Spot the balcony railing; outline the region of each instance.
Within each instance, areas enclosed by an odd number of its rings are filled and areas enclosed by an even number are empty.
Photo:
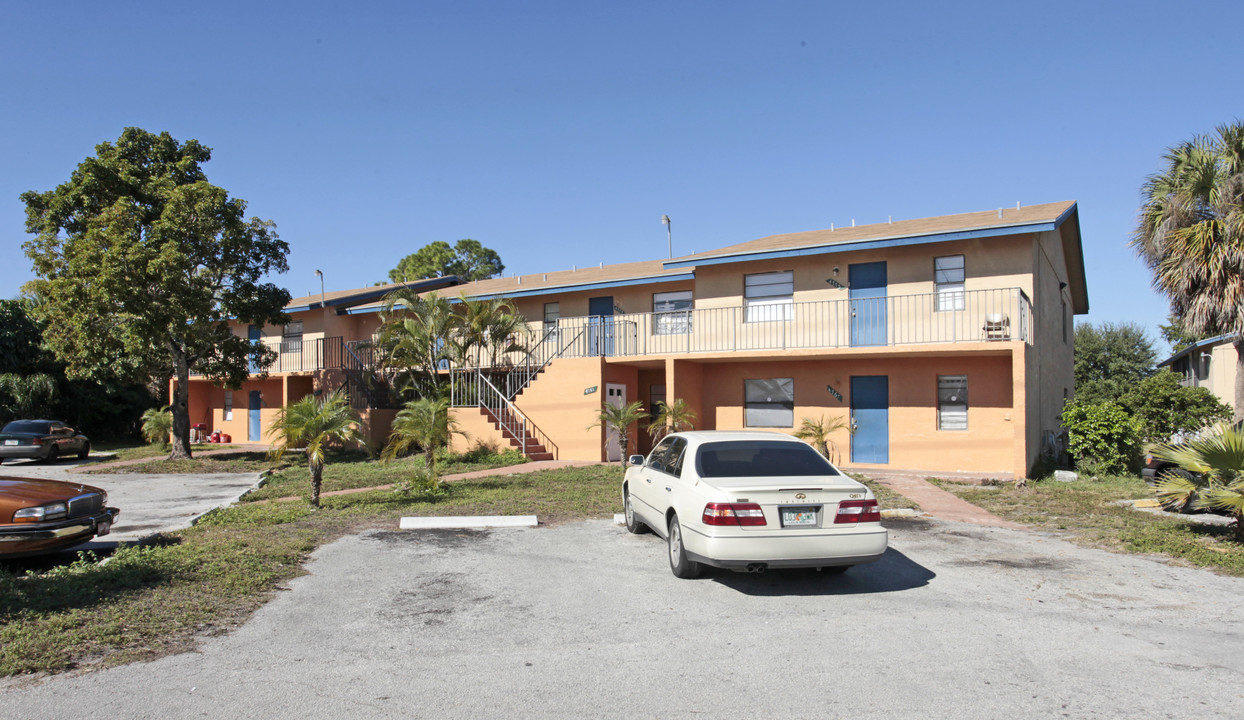
[[[936,293],[875,298],[719,308],[559,319],[556,328],[545,333],[565,340],[556,344],[562,357],[661,355],[665,354],[843,348],[1017,340],[1031,343],[1032,312],[1030,302],[1023,290],[1014,288],[942,294]]]

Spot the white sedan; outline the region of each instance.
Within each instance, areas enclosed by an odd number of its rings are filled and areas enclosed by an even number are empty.
[[[880,524],[880,508],[871,490],[842,473],[808,445],[790,436],[768,432],[695,431],[667,435],[647,457],[631,456],[622,489],[627,529],[634,534],[651,529],[667,540],[672,573],[679,578],[696,577],[704,565],[758,573],[770,568],[816,568],[839,573],[854,565],[876,561],[887,551],[888,532]]]

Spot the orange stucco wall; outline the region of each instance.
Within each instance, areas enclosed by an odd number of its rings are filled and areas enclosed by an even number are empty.
[[[557,449],[549,448],[560,459],[599,460],[603,458],[605,434],[603,428],[590,426],[597,421],[598,412],[604,397],[606,382],[624,382],[626,380],[606,379],[603,362],[600,358],[563,359],[554,360],[516,399],[515,403],[539,429],[555,441]],[[633,369],[628,369],[632,379],[627,393],[628,401],[637,397],[637,372]],[[596,388],[594,392],[584,394],[588,388]]]

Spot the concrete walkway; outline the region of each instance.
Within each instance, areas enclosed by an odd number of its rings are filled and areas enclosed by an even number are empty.
[[[970,523],[977,525],[1015,529],[1026,529],[1025,526],[1005,520],[948,492],[937,487],[923,478],[935,475],[949,479],[963,481],[981,480],[973,477],[948,477],[961,474],[934,473],[914,471],[881,471],[871,469],[867,470],[854,470],[917,503],[926,514],[939,519]]]

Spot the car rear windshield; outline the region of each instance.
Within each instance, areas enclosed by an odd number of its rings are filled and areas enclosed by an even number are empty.
[[[801,443],[756,440],[711,442],[700,446],[697,456],[697,472],[703,478],[726,477],[813,476],[840,475],[835,469],[810,446]]]
[[[6,424],[0,432],[13,433],[49,434],[50,430],[50,423],[46,422],[30,421],[14,421]]]

